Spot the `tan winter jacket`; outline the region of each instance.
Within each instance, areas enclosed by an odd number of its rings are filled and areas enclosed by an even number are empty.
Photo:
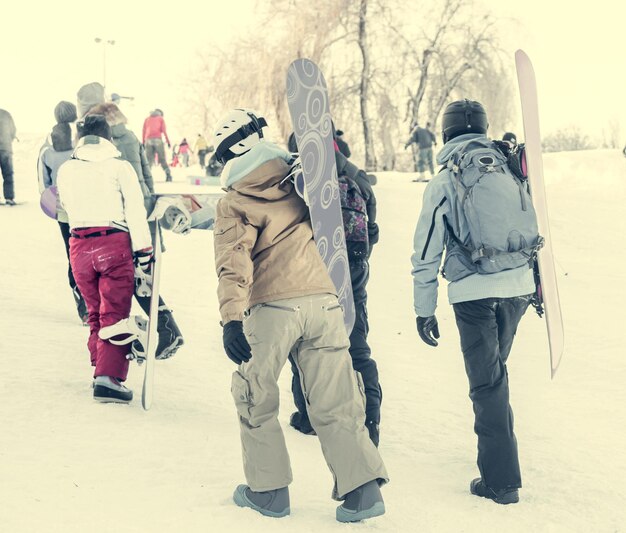
[[[307,207],[294,190],[291,180],[280,186],[281,181],[289,171],[289,166],[282,159],[278,158],[266,162],[232,185],[218,204],[214,232],[215,260],[218,279],[218,297],[223,325],[233,320],[242,320],[245,310],[256,304],[288,298],[317,294],[330,293],[336,295],[336,291],[314,241]]]

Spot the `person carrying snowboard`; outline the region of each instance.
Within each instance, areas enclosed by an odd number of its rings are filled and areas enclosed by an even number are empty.
[[[301,370],[310,421],[320,440],[325,458],[334,476],[333,498],[343,502],[336,510],[337,521],[352,522],[384,514],[384,505],[379,486],[389,480],[377,448],[368,437],[365,425],[364,400],[348,351],[349,342],[335,289],[314,241],[308,210],[289,179],[293,157],[279,146],[262,140],[266,120],[250,111],[237,108],[219,122],[215,132],[215,146],[218,159],[225,164],[220,180],[227,193],[218,203],[214,233],[215,258],[224,347],[229,358],[239,366],[233,375],[231,389],[239,417],[246,484],[238,486],[234,494],[235,503],[272,517],[281,517],[290,514],[289,490],[292,474],[283,432],[278,420],[279,400],[278,378],[290,351]]]
[[[378,447],[382,394],[376,362],[371,357],[371,349],[367,341],[369,329],[367,309],[367,293],[366,288],[369,278],[369,259],[373,246],[378,242],[379,230],[376,220],[376,199],[366,173],[353,164],[336,148],[335,154],[336,164],[339,179],[340,195],[352,289],[356,317],[353,329],[349,336],[350,346],[349,350],[354,370],[360,373],[363,380],[366,402],[366,425],[372,442]],[[295,360],[290,356],[292,371],[292,391],[297,411],[290,416],[290,425],[304,434],[315,435],[308,416],[306,400],[303,393],[300,374]],[[294,133],[288,139],[288,147],[292,153],[297,153],[298,149]]]
[[[135,284],[134,256],[141,267],[149,272],[152,261],[152,242],[145,214],[144,199],[135,173],[129,162],[119,159],[119,152],[111,142],[111,131],[103,115],[88,115],[78,129],[80,138],[71,159],[59,167],[57,182],[60,201],[68,216],[71,230],[70,245],[70,258],[74,276],[88,307],[90,332],[88,346],[95,377],[93,395],[96,401],[127,403],[132,400],[132,391],[123,385],[128,373],[128,345],[114,345],[105,333],[105,329],[126,321],[129,317]]]
[[[131,164],[137,176],[138,181],[143,194],[146,217],[152,213],[155,203],[153,179],[143,146],[139,142],[136,136],[127,126],[127,118],[115,103],[108,102],[98,104],[89,110],[88,115],[93,114],[103,115],[111,129],[112,142],[120,153],[121,158]],[[155,355],[156,360],[164,360],[173,356],[184,343],[184,338],[173,316],[172,309],[167,306],[162,296],[159,294],[159,304],[157,326],[159,340]],[[150,313],[150,297],[135,294],[135,298],[146,315]],[[151,220],[148,224],[152,235],[156,234],[156,222]],[[165,250],[160,236],[161,246]],[[155,246],[156,238],[152,244]]]
[[[478,101],[461,100],[448,104],[442,116],[443,147],[436,160],[445,167],[425,188],[422,209],[415,232],[413,257],[414,306],[419,337],[430,346],[438,346],[439,328],[435,315],[438,284],[437,276],[444,252],[443,275],[448,282],[448,298],[453,307],[460,338],[475,416],[474,428],[478,438],[478,467],[481,475],[470,483],[470,493],[504,504],[517,503],[522,484],[516,439],[513,429],[513,416],[509,401],[507,362],[518,325],[535,291],[532,262],[541,240],[537,232],[537,220],[525,182],[510,171],[505,154],[497,148],[499,141],[492,142],[487,137],[488,122],[485,110]]]

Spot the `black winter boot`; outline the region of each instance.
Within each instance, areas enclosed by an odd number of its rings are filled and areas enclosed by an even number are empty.
[[[316,435],[316,433],[312,426],[306,413],[304,414],[298,411],[291,414],[290,420],[290,424],[293,428],[302,433],[306,435]]]
[[[133,395],[132,391],[122,384],[115,378],[107,376],[97,376],[93,383],[93,396],[94,400],[104,403],[128,403],[132,401]]]
[[[261,492],[252,491],[249,486],[241,484],[237,487],[233,495],[234,502],[240,507],[248,507],[256,511],[265,516],[276,518],[280,518],[290,514],[290,506],[289,491],[287,487]]]
[[[374,517],[379,516],[385,513],[385,507],[377,480],[372,480],[346,494],[343,504],[337,507],[336,512],[336,519],[340,522],[355,522]]]
[[[177,325],[169,308],[163,306],[159,308],[157,328],[159,336],[159,341],[156,352],[155,359],[160,360],[168,359],[173,356],[180,346],[184,345],[184,341],[182,334]]]
[[[481,478],[475,478],[470,485],[470,492],[474,495],[490,499],[499,504],[510,504],[519,502],[519,492],[517,488],[493,489],[487,486]]]

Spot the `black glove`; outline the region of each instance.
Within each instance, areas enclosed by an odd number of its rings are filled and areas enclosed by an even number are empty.
[[[438,346],[438,342],[436,341],[440,336],[438,328],[438,323],[435,315],[427,317],[417,317],[416,321],[418,334],[423,341],[427,344],[434,347]]]
[[[223,328],[223,344],[227,355],[234,363],[239,364],[249,361],[252,355],[250,346],[244,334],[242,321],[229,321]]]

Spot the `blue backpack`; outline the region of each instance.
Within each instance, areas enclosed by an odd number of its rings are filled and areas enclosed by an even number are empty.
[[[543,240],[538,233],[537,219],[526,181],[509,167],[507,156],[489,139],[474,139],[467,142],[447,163],[447,168],[451,171],[456,192],[456,199],[453,204],[453,220],[445,220],[450,237],[443,269],[444,277],[450,281],[456,281],[474,273],[489,274],[520,267],[526,265],[530,268],[536,251],[542,246]],[[467,234],[463,241],[461,236]]]

